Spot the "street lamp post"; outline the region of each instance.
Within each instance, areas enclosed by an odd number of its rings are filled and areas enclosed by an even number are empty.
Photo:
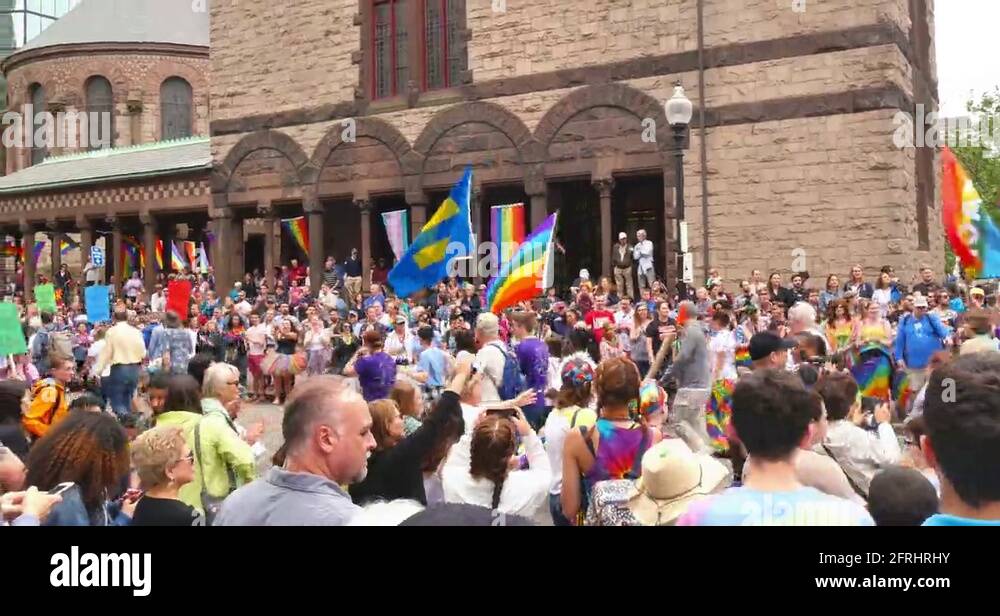
[[[678,295],[682,300],[687,298],[687,287],[683,280],[683,263],[685,246],[680,245],[682,225],[685,219],[684,186],[684,177],[683,166],[684,148],[688,129],[693,113],[693,104],[686,96],[680,82],[676,82],[673,95],[667,102],[665,111],[667,120],[671,127],[674,142],[675,184],[676,235],[678,242],[676,258],[677,284]]]

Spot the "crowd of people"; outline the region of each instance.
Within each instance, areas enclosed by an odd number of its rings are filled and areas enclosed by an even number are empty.
[[[573,283],[495,315],[486,308],[485,285],[451,278],[415,297],[397,298],[385,283],[388,269],[382,262],[363,279],[357,250],[343,264],[327,258],[318,290],[310,287],[308,269],[294,260],[265,277],[253,271],[231,286],[218,284],[211,272],[163,275],[148,297],[137,273],[115,298],[111,322],[89,323],[71,276],[61,276],[57,311],[41,311],[12,285],[29,352],[0,359],[0,484],[4,520],[13,525],[381,525],[489,524],[620,525],[917,525],[1000,524],[1000,316],[991,290],[958,280],[938,282],[929,266],[908,286],[887,266],[870,283],[861,265],[812,285],[808,273],[794,273],[786,287],[780,274],[755,271],[730,292],[715,269],[704,286],[672,292],[647,269],[634,281],[630,246],[619,253],[614,276],[593,281],[585,269]],[[271,456],[261,441],[263,425],[237,421],[249,404],[279,405],[283,443]],[[167,308],[169,282],[187,278],[193,289],[185,314]]]

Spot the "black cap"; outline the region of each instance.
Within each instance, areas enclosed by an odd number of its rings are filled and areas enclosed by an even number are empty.
[[[784,339],[771,332],[761,332],[754,335],[749,342],[749,353],[752,361],[756,361],[765,357],[776,351],[795,348],[797,344],[794,340],[788,339]]]

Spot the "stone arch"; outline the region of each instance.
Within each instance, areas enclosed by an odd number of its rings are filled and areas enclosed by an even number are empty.
[[[300,185],[306,185],[302,178],[302,171],[309,161],[304,152],[297,142],[286,134],[271,130],[263,130],[246,135],[230,149],[222,163],[215,168],[212,175],[212,190],[216,193],[224,193],[228,190],[233,174],[241,162],[250,155],[261,150],[274,150],[283,155],[295,169]]]
[[[356,123],[356,138],[366,137],[379,142],[388,148],[396,158],[401,174],[406,175],[407,168],[413,166],[413,149],[408,141],[397,128],[385,120],[369,117],[349,118]],[[321,173],[333,151],[344,144],[342,138],[348,119],[333,124],[317,145],[311,157],[303,169],[301,175],[304,186],[315,186],[319,181]]]
[[[562,128],[574,117],[583,112],[596,107],[610,107],[627,111],[639,119],[650,118],[656,122],[657,148],[664,153],[668,152],[671,144],[669,127],[662,104],[650,95],[626,84],[612,83],[583,87],[567,95],[553,106],[543,117],[535,129],[534,137],[541,145],[547,157],[550,145]]]
[[[522,120],[511,111],[495,103],[478,101],[456,105],[445,109],[435,115],[423,130],[412,148],[426,158],[440,139],[450,131],[465,124],[478,123],[489,125],[504,134],[514,144],[522,163],[536,162],[544,152]]]

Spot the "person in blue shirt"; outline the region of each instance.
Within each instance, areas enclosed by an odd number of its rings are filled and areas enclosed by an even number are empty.
[[[439,348],[434,346],[434,329],[429,326],[422,326],[418,332],[418,336],[422,350],[419,357],[418,366],[419,370],[427,375],[424,385],[425,390],[428,394],[429,399],[436,400],[447,383],[448,375],[450,371],[451,359],[449,355]]]
[[[920,437],[920,447],[927,461],[936,471],[940,480],[940,513],[927,519],[924,526],[1000,526],[1000,381],[996,378],[1000,371],[1000,355],[992,353],[975,353],[962,356],[936,369],[930,377],[926,394],[923,418],[927,432]]]
[[[935,315],[928,312],[927,297],[916,296],[913,303],[913,314],[901,317],[895,342],[894,356],[899,367],[905,368],[908,373],[912,390],[919,391],[926,382],[927,377],[925,370],[933,354],[944,347],[944,342],[950,332]]]
[[[380,285],[376,283],[371,285],[370,290],[370,294],[363,302],[362,306],[365,311],[368,307],[376,303],[381,304],[384,311],[385,307],[386,299],[381,289]]]

